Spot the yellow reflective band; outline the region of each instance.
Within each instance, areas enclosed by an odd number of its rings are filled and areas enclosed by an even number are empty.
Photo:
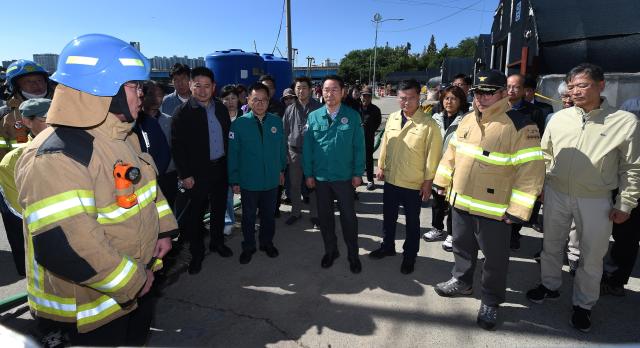
[[[54,315],[71,318],[76,317],[76,306],[75,299],[71,298],[64,298],[45,293],[34,289],[28,286],[27,288],[28,294],[28,302],[30,307],[38,311]]]
[[[68,64],[87,65],[91,66],[95,66],[97,63],[99,59],[95,57],[77,56],[68,56],[65,63]]]
[[[97,221],[101,224],[110,224],[122,222],[135,215],[148,205],[155,200],[157,187],[156,180],[149,181],[149,183],[135,191],[138,200],[138,204],[128,209],[120,207],[115,203],[107,207],[97,209],[98,213]]]
[[[445,166],[441,165],[439,165],[436,172],[436,175],[440,175],[445,177],[451,179],[453,171]]]
[[[536,200],[536,197],[527,193],[514,189],[512,189],[511,201],[518,204],[528,208],[533,208],[534,205]]]
[[[143,60],[132,58],[119,58],[120,63],[124,66],[139,66],[143,67],[144,65],[142,61]]]
[[[540,147],[533,147],[529,148],[523,149],[515,153],[512,157],[512,164],[517,165],[532,161],[539,160],[544,160],[543,153]]]
[[[10,67],[6,70],[6,74],[7,74],[13,71],[14,69],[15,71],[18,67],[19,66],[15,65]]]
[[[8,143],[3,139],[5,138],[0,137],[0,146],[5,145]]]
[[[156,205],[158,213],[158,217],[161,218],[167,215],[171,214],[171,210],[169,205],[167,201],[165,200],[161,200],[163,201],[156,202]]]
[[[477,199],[472,197],[452,192],[452,197],[455,197],[455,204],[465,208],[469,209],[469,212],[477,211],[485,214],[498,217],[502,217],[506,211],[507,205],[502,204],[498,204]]]
[[[27,224],[28,230],[32,232],[37,230],[42,227],[59,221],[69,217],[84,213],[90,213],[92,214],[96,212],[94,195],[92,191],[84,190],[73,190],[52,196],[27,206],[23,215]]]
[[[120,263],[113,272],[101,281],[88,285],[97,290],[104,292],[114,292],[119,290],[126,285],[136,272],[137,268],[137,264],[127,257],[123,257],[122,261]]]
[[[90,324],[98,321],[120,310],[121,308],[115,300],[105,295],[95,301],[78,306],[78,311],[76,315],[77,325],[80,326]]]
[[[511,157],[509,154],[505,154],[496,152],[490,152],[486,151],[479,147],[464,143],[458,143],[456,151],[463,154],[474,158],[486,163],[498,165],[511,165]]]

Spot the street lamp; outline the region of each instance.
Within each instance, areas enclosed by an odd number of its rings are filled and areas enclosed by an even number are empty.
[[[372,22],[376,23],[375,24],[376,31],[375,32],[374,50],[373,69],[373,85],[374,95],[377,95],[376,80],[376,68],[377,50],[377,46],[378,28],[379,24],[386,21],[401,21],[405,19],[401,18],[398,18],[382,19],[382,17],[379,13],[375,13]]]

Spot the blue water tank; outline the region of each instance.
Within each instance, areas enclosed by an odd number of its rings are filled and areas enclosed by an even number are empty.
[[[225,50],[217,51],[206,56],[205,63],[206,67],[213,71],[217,86],[217,91],[221,91],[224,86],[230,84],[242,84],[248,86],[256,82],[261,75],[264,74],[264,61],[258,53],[245,52],[240,49],[231,49]]]
[[[271,75],[275,78],[276,82],[276,96],[278,99],[282,96],[284,89],[289,88],[293,80],[291,66],[287,58],[277,57],[272,54],[264,53],[262,57],[264,61],[265,72]]]

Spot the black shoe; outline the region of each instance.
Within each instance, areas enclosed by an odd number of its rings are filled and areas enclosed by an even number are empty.
[[[361,273],[362,269],[362,266],[360,261],[359,258],[354,258],[356,259],[349,259],[350,269],[351,272],[355,274]]]
[[[286,198],[282,200],[282,203],[287,205],[291,205],[292,202],[290,198],[286,197]]]
[[[375,250],[368,254],[369,257],[373,259],[381,259],[387,256],[393,256],[397,255],[395,249],[386,249],[382,247],[378,248],[380,249]]]
[[[449,297],[468,296],[472,294],[473,290],[471,286],[467,284],[452,277],[450,280],[437,284],[434,288],[435,292],[440,296],[445,297]]]
[[[307,196],[303,197],[303,203],[305,204],[309,204],[310,200],[311,199]]]
[[[510,248],[513,252],[514,251],[520,250],[521,246],[520,243],[520,239],[512,236],[510,240]]]
[[[400,270],[402,274],[409,274],[413,272],[414,271],[415,259],[411,258],[407,258],[405,257],[402,262]]]
[[[375,184],[372,182],[368,182],[366,186],[366,190],[371,191],[375,190]]]
[[[285,222],[285,224],[290,225],[294,224],[300,217],[299,216],[291,215]]]
[[[333,264],[334,260],[339,257],[339,253],[336,251],[334,252],[325,254],[322,259],[321,262],[321,267],[324,268],[330,268]]]
[[[482,303],[479,309],[477,317],[477,324],[482,328],[489,331],[495,330],[497,322],[498,308],[497,306],[489,306]]]
[[[560,294],[557,290],[555,291],[550,290],[541,284],[536,288],[529,290],[526,294],[527,299],[533,303],[542,304],[546,298],[547,299],[554,300],[559,298]]]
[[[320,224],[319,218],[315,217],[313,217],[309,219],[314,229],[319,229],[319,222]]]
[[[202,267],[202,260],[191,260],[188,267],[188,272],[190,275],[194,275],[199,273],[201,271]]]
[[[541,251],[539,251],[534,254],[533,259],[539,264],[540,264],[541,256]]]
[[[279,253],[276,247],[272,245],[267,245],[269,246],[263,247],[261,245],[260,250],[265,252],[266,253],[268,257],[273,258],[277,257],[279,254]]]
[[[600,288],[600,295],[603,296],[610,295],[618,297],[624,297],[625,295],[625,290],[623,286],[620,286],[612,284],[606,281],[605,281],[601,283]]]
[[[239,259],[240,264],[247,264],[251,261],[252,257],[252,255],[257,251],[254,249],[246,249],[248,250],[243,250],[243,251],[240,256]]]
[[[590,331],[591,325],[591,320],[590,318],[591,314],[591,310],[584,309],[578,306],[573,306],[573,313],[571,318],[570,323],[573,327],[585,333]]]
[[[230,248],[223,244],[210,244],[209,248],[211,252],[217,253],[222,257],[229,257],[233,256],[233,252]]]

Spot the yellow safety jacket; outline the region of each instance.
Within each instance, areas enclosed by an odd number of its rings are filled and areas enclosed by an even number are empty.
[[[528,221],[537,196],[541,193],[545,172],[545,167],[540,144],[540,134],[536,125],[528,116],[511,109],[505,97],[480,114],[477,109],[463,118],[438,167],[434,182],[434,186],[447,190],[448,201],[455,207],[473,214],[501,221],[505,216],[515,222]]]
[[[62,322],[76,323],[79,333],[88,332],[130,312],[136,308],[136,299],[146,280],[146,269],[152,258],[157,239],[174,235],[177,230],[177,223],[156,182],[157,171],[151,156],[140,151],[139,144],[130,136],[132,124],[121,121],[108,111],[111,98],[96,97],[59,85],[60,95],[56,94],[46,120],[54,125],[41,132],[25,149],[16,166],[16,183],[23,212],[25,240],[28,301],[31,310],[36,316]],[[137,194],[137,204],[127,209],[117,206],[113,172],[116,161],[122,161],[140,169],[140,180],[132,184],[128,192]],[[103,118],[99,125],[87,128],[63,126],[59,124],[79,124]]]

